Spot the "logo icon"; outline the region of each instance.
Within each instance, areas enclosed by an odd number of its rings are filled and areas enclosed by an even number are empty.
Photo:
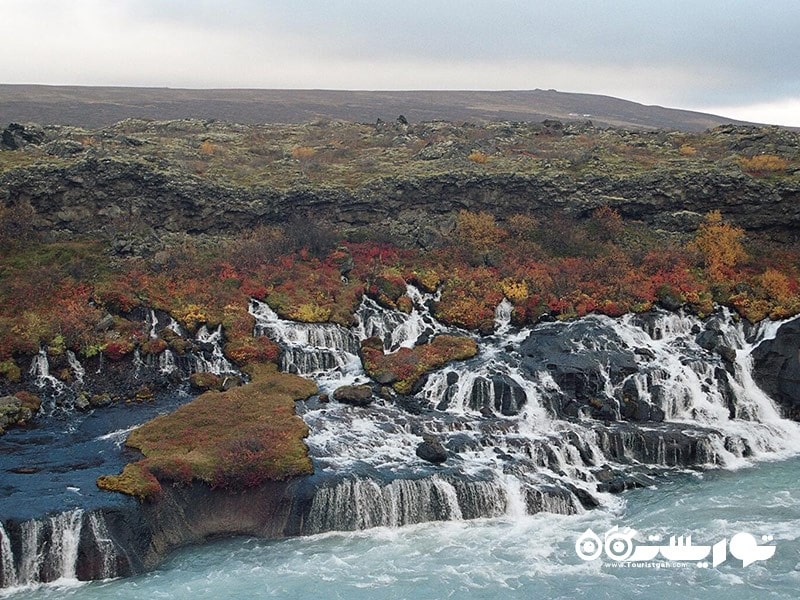
[[[746,567],[755,562],[769,560],[775,553],[776,549],[775,545],[760,545],[754,536],[745,532],[734,534],[729,541],[726,537],[712,545],[693,545],[691,535],[681,536],[671,536],[667,544],[638,544],[634,539],[638,532],[631,528],[614,526],[604,534],[602,540],[590,527],[578,537],[575,543],[575,552],[580,559],[588,562],[600,558],[603,553],[610,559],[619,563],[639,563],[652,561],[660,555],[664,560],[677,563],[695,562],[701,569],[710,566],[715,567],[725,562],[729,552],[733,557],[742,561],[742,567]],[[650,535],[647,542],[661,542],[663,538],[659,535]],[[761,537],[763,542],[773,542],[773,536],[766,535]],[[710,563],[705,559],[710,556]]]

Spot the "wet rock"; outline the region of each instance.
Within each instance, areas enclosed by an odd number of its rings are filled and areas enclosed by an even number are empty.
[[[522,369],[535,378],[536,373],[545,372],[550,374],[560,389],[549,400],[563,416],[576,416],[585,406],[592,417],[605,421],[616,420],[619,416],[619,407],[616,400],[607,395],[608,384],[615,387],[639,369],[634,352],[630,350],[613,329],[599,320],[587,319],[570,323],[543,323],[536,327],[520,345],[519,351],[522,356]]]
[[[23,391],[19,391],[16,395],[0,397],[0,434],[9,427],[23,424],[32,418],[40,408],[41,404],[41,400],[33,394]]]
[[[416,455],[423,460],[436,464],[441,464],[447,460],[448,454],[446,449],[436,437],[429,434],[423,434],[423,441],[419,443],[416,449]]]
[[[86,393],[80,393],[75,399],[74,403],[74,407],[79,410],[83,411],[88,410],[91,406],[90,401]]]
[[[109,393],[102,393],[100,394],[95,394],[89,398],[89,402],[92,407],[102,407],[110,405],[114,401]]]
[[[508,416],[518,415],[527,400],[527,396],[524,389],[515,381],[506,375],[493,375],[491,379],[494,395],[494,403],[495,409],[503,415]]]
[[[779,329],[775,338],[763,342],[752,351],[753,366],[753,376],[757,384],[772,398],[777,401],[786,416],[795,420],[800,420],[800,320],[794,320],[782,325]]]
[[[373,395],[371,387],[367,385],[358,385],[356,386],[343,386],[336,389],[333,394],[334,400],[355,406],[367,406],[373,401]]]

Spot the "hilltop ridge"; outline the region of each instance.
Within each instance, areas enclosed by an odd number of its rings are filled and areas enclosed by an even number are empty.
[[[107,126],[129,117],[165,120],[188,118],[211,119],[247,124],[264,123],[299,123],[321,119],[336,119],[373,124],[377,119],[390,120],[401,114],[411,121],[443,120],[484,122],[508,120],[517,121],[539,121],[550,119],[576,121],[589,119],[597,125],[643,129],[665,129],[683,131],[699,131],[725,124],[746,124],[734,119],[692,111],[646,105],[609,96],[548,90],[480,91],[384,91],[144,88],[23,85],[0,85],[0,123],[29,122],[70,125],[93,128]]]

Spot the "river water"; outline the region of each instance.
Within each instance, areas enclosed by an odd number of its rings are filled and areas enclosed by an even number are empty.
[[[625,492],[616,506],[571,516],[544,514],[463,521],[436,522],[397,528],[377,528],[366,531],[324,534],[271,542],[252,539],[233,539],[181,550],[154,572],[129,579],[83,584],[66,582],[14,593],[11,598],[133,599],[270,598],[424,599],[443,598],[477,599],[484,598],[723,598],[727,600],[756,598],[797,599],[800,586],[800,458],[731,471],[680,474],[660,482],[655,488]],[[731,556],[717,567],[699,567],[697,562],[684,562],[679,566],[625,566],[604,556],[594,561],[582,561],[575,552],[575,541],[588,527],[601,535],[615,525],[635,528],[643,541],[650,536],[692,535],[693,544],[711,545],[741,532],[773,537],[774,557],[742,567],[742,561]]]

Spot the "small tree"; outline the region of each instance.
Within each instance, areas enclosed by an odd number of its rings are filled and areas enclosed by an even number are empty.
[[[689,249],[700,253],[706,270],[712,281],[719,283],[725,279],[728,271],[741,261],[747,259],[747,254],[742,244],[745,233],[743,229],[725,222],[719,210],[715,210],[708,213],[697,231],[695,238],[689,245]]]
[[[494,216],[486,212],[475,213],[462,209],[457,215],[455,236],[458,241],[473,254],[473,257],[484,263],[488,263],[490,255],[506,235],[505,231],[497,225]]]

